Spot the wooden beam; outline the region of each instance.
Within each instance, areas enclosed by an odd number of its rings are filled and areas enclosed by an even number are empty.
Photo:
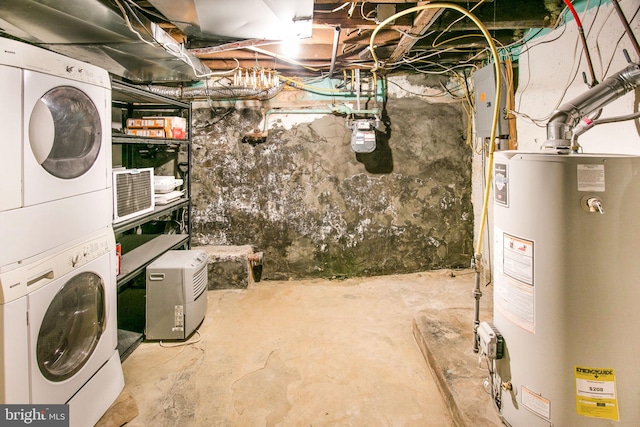
[[[322,25],[334,27],[339,26],[344,29],[349,28],[361,28],[374,29],[378,24],[373,20],[369,20],[362,18],[358,7],[358,11],[353,13],[353,15],[349,17],[344,9],[336,12],[324,13],[315,13],[313,19],[314,26]],[[412,26],[412,20],[411,16],[404,16],[397,20],[393,25],[404,28]],[[370,13],[375,9],[370,9],[365,11],[365,14]]]
[[[482,22],[488,30],[517,29],[546,28],[554,25],[547,19],[531,19],[529,20],[506,21],[486,22]],[[463,21],[456,24],[449,29],[449,31],[471,31],[478,30],[478,28],[473,22]],[[437,28],[439,29],[443,29],[447,27]]]
[[[378,24],[373,21],[368,21],[360,19],[346,18],[348,17],[327,19],[328,18],[318,17],[314,17],[314,25],[334,26],[333,27],[339,26],[343,29],[363,29],[374,30]],[[398,29],[405,31],[409,31],[412,27],[409,19],[404,22],[398,22],[385,28]]]
[[[412,30],[413,35],[423,35],[426,31],[442,13],[442,9],[426,9],[419,12],[415,20]],[[415,45],[418,40],[417,38],[403,35],[395,49],[387,61],[391,63],[395,62],[403,56]]]

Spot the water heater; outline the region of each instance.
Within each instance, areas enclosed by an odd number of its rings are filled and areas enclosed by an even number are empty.
[[[506,425],[515,427],[562,426],[640,426],[640,335],[634,328],[640,321],[640,156],[570,154],[566,155],[507,151],[496,153],[494,169],[494,325],[502,336],[504,345],[502,358],[495,360],[494,396]]]

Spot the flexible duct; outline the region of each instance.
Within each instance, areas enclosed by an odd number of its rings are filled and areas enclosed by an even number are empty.
[[[563,104],[559,109],[555,111],[547,124],[547,141],[543,144],[543,148],[560,149],[569,148],[573,129],[580,119],[612,102],[633,89],[640,84],[640,65],[633,64],[613,75],[568,103]]]
[[[233,99],[238,98],[249,99],[267,99],[273,97],[282,90],[282,85],[276,86],[266,89],[239,87],[227,87],[229,88],[217,87],[198,86],[190,87],[172,87],[152,85],[145,86],[143,88],[156,94],[181,99]]]

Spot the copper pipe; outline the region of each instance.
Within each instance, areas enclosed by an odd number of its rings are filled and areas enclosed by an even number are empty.
[[[632,44],[637,56],[638,60],[640,60],[640,46],[632,31],[628,22],[623,12],[620,7],[619,0],[612,0],[612,3],[618,14],[625,30]]]

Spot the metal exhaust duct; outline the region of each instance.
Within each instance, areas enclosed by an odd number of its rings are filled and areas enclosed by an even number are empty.
[[[76,59],[91,63],[126,79],[136,82],[157,82],[190,81],[198,80],[196,73],[202,75],[211,71],[195,57],[180,49],[180,45],[158,26],[140,14],[136,14],[138,20],[131,18],[130,25],[140,34],[140,38],[129,28],[120,10],[99,0],[67,0],[63,1],[31,0],[3,0],[0,9],[0,27],[9,35]],[[167,45],[171,44],[171,48],[163,48],[160,44]]]
[[[619,72],[609,77],[602,82],[571,101],[562,105],[559,109],[555,111],[547,124],[547,141],[543,144],[543,148],[566,150],[570,148],[573,129],[580,119],[614,101],[632,90],[640,84],[640,65],[632,64]]]

